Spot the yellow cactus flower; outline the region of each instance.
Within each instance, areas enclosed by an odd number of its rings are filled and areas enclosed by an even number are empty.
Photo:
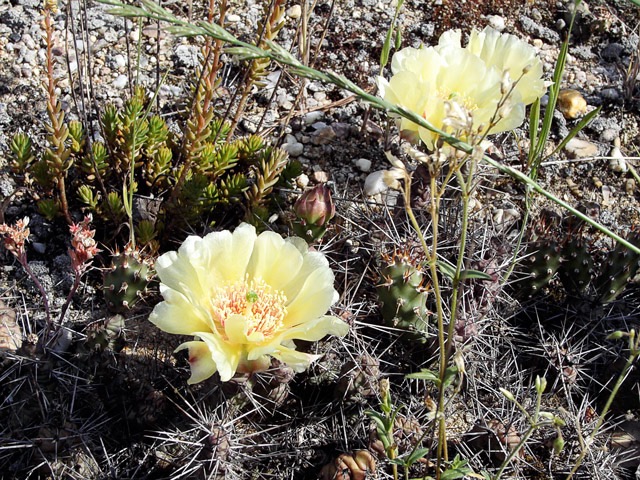
[[[392,76],[389,80],[379,77],[378,82],[381,96],[386,100],[409,109],[421,115],[435,127],[464,139],[473,134],[497,133],[514,129],[524,122],[525,106],[541,96],[546,88],[541,78],[543,65],[535,55],[535,50],[524,42],[511,35],[503,35],[490,29],[486,29],[482,32],[472,32],[472,40],[467,48],[461,48],[459,31],[450,31],[443,34],[436,47],[406,48],[394,53],[391,64]],[[429,150],[435,150],[438,135],[402,117],[398,124],[403,136],[414,143],[421,139]],[[506,102],[499,108],[500,102],[504,100],[505,81],[509,76],[513,80],[519,80]],[[469,128],[461,129],[461,121],[469,118]]]
[[[156,262],[156,269],[161,282],[160,291],[165,300],[155,306],[149,320],[162,330],[172,334],[193,335],[197,339],[181,344],[175,351],[188,349],[191,372],[189,383],[198,383],[218,372],[222,381],[229,381],[236,372],[252,372],[268,369],[272,356],[298,371],[302,371],[320,357],[296,351],[294,340],[318,341],[328,334],[343,336],[348,333],[348,325],[340,319],[325,314],[338,297],[333,285],[334,276],[323,253],[308,250],[307,243],[296,237],[285,239],[271,231],[257,235],[254,226],[242,223],[234,232],[224,231],[211,233],[203,237],[189,236],[179,249],[162,255]]]
[[[487,26],[484,30],[480,31],[473,28],[466,49],[483,60],[487,66],[495,68],[501,73],[507,71],[512,81],[519,80],[514,88],[519,92],[522,101],[525,105],[529,105],[546,93],[546,85],[542,78],[543,72],[543,65],[534,48],[514,35],[501,33]],[[460,31],[453,31],[453,33],[448,32],[441,37],[439,45],[449,45],[460,46]]]

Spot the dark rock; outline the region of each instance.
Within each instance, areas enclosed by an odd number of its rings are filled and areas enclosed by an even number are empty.
[[[622,44],[613,42],[607,45],[601,50],[601,57],[604,61],[612,63],[619,61],[625,52],[625,48]]]

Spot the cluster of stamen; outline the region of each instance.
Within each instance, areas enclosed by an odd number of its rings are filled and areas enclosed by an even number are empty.
[[[215,322],[220,326],[222,331],[228,318],[232,315],[243,315],[247,320],[248,328],[246,334],[250,335],[256,332],[262,333],[265,338],[271,337],[282,327],[287,311],[285,306],[287,297],[281,292],[273,289],[261,279],[254,279],[250,281],[246,279],[218,289],[211,300],[212,315]]]

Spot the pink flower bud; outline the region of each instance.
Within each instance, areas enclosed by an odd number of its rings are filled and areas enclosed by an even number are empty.
[[[325,184],[320,184],[315,187],[305,192],[299,197],[294,206],[294,210],[296,214],[300,219],[305,221],[307,225],[322,227],[326,226],[331,219],[335,216],[335,206],[332,200],[330,189]]]

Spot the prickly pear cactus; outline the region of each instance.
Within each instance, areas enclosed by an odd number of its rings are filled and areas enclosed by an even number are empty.
[[[123,338],[123,332],[125,325],[124,318],[120,315],[115,315],[102,322],[97,322],[87,327],[86,334],[86,338],[82,347],[88,353],[102,352],[106,350],[118,350],[122,348]]]
[[[414,341],[426,342],[427,338],[427,331],[431,313],[427,307],[428,289],[427,282],[418,259],[408,251],[396,252],[391,255],[382,254],[382,265],[380,271],[380,282],[377,288],[378,297],[382,304],[382,314],[385,324],[390,327],[407,331],[403,338]]]
[[[587,249],[586,242],[580,238],[570,238],[564,245],[562,252],[562,262],[558,270],[560,278],[565,288],[569,294],[575,295],[579,295],[584,293],[591,283],[592,271],[594,264],[593,260]]]
[[[128,248],[122,253],[117,253],[113,255],[111,266],[104,276],[104,296],[109,308],[114,311],[123,311],[131,308],[144,293],[149,282],[152,277],[151,264],[149,260],[143,258],[139,251]]]
[[[601,273],[594,281],[595,288],[600,302],[604,304],[613,301],[625,288],[629,281],[637,272],[639,268],[640,255],[637,254],[621,244],[617,244],[615,248],[609,254],[601,266]],[[635,232],[630,235],[628,239],[633,245],[640,245],[640,232]]]
[[[550,242],[539,241],[529,246],[528,251],[530,252],[523,261],[522,280],[518,283],[520,296],[531,296],[541,291],[551,280],[559,268],[561,261],[561,250],[557,243],[552,241]]]

